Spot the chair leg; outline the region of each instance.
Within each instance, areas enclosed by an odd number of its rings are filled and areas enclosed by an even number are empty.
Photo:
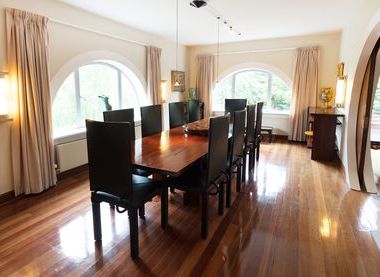
[[[219,196],[218,211],[219,215],[223,215],[224,211],[224,193],[225,183],[223,182],[221,182],[219,186]]]
[[[138,232],[138,212],[136,208],[134,208],[128,210],[129,219],[130,231],[130,239],[131,257],[134,259],[138,257],[139,255],[139,251]]]
[[[166,229],[168,224],[168,188],[166,187],[162,190],[161,195],[161,227],[164,229]]]
[[[144,204],[139,208],[138,213],[139,211],[139,216],[141,219],[145,219],[145,204]]]
[[[252,162],[252,167],[254,170],[256,158],[256,153],[255,149],[252,149],[252,160],[251,158]]]
[[[236,175],[237,173],[236,186],[236,191],[239,192],[241,191],[241,184],[242,168],[241,163],[239,160],[237,167],[237,171]]]
[[[201,237],[204,239],[206,239],[208,234],[208,192],[206,191],[207,192],[202,192],[201,199]]]
[[[101,226],[101,222],[100,207],[100,203],[98,202],[92,202],[92,208],[93,220],[94,238],[96,241],[100,241],[102,239]]]
[[[257,146],[256,161],[259,161],[260,149],[260,141]]]
[[[243,168],[242,181],[245,182],[246,180],[246,176],[247,160],[247,154],[245,151],[243,154]]]
[[[227,179],[226,188],[226,207],[229,208],[230,208],[231,202],[231,196],[232,176],[231,172],[229,172],[228,181]]]

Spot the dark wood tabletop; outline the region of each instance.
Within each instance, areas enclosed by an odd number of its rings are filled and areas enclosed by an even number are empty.
[[[208,150],[208,137],[204,136],[185,134],[183,126],[173,129],[164,131],[160,133],[140,139],[136,139],[134,146],[134,158],[133,163],[136,168],[144,169],[152,171],[156,173],[174,176],[178,175],[195,162],[207,154]]]

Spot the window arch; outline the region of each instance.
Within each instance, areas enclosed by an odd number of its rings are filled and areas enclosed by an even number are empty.
[[[289,113],[292,94],[290,84],[276,74],[271,71],[262,69],[251,68],[233,72],[225,77],[217,86],[213,92],[212,105],[212,110],[217,112],[220,111],[224,111],[224,100],[227,98],[246,98],[250,104],[251,103],[264,102],[264,112],[278,112]]]
[[[85,127],[85,119],[102,120],[103,116],[102,114],[106,109],[104,102],[99,96],[105,96],[109,97],[109,102],[113,109],[135,108],[135,121],[140,119],[139,107],[147,104],[147,99],[144,88],[139,79],[131,70],[121,64],[111,61],[98,60],[82,65],[71,72],[56,92],[52,107],[53,121],[53,132],[55,138],[63,137],[83,132]]]

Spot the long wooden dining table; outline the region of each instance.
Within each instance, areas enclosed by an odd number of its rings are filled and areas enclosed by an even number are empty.
[[[147,170],[153,173],[172,176],[178,176],[184,171],[208,153],[208,137],[206,136],[189,134],[185,132],[185,127],[177,127],[154,135],[135,140],[134,146],[133,161],[132,161],[135,168]]]
[[[209,117],[183,126],[164,131],[154,135],[135,140],[134,145],[132,148],[134,150],[132,163],[135,168],[145,170],[157,174],[168,176],[178,176],[188,168],[208,153],[208,139]],[[229,137],[232,138],[232,124],[230,124],[229,133]]]

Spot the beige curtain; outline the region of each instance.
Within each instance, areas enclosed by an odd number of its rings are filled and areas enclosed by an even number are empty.
[[[212,91],[214,87],[215,79],[215,56],[211,55],[201,55],[197,57],[197,68],[196,83],[199,94],[199,98],[204,104],[204,114],[205,118],[211,116],[211,109]]]
[[[14,120],[12,126],[12,162],[14,189],[16,195],[38,193],[54,185],[56,181],[54,162],[51,115],[51,98],[49,84],[48,59],[48,41],[47,18],[26,12],[13,9],[6,9],[6,23],[8,63],[11,80],[11,91],[15,99],[12,115]]]
[[[161,75],[161,55],[162,49],[156,47],[150,46],[146,47],[147,64],[146,69],[147,67],[147,87],[148,97],[151,103],[155,105],[157,104],[161,104],[161,95],[160,91]]]
[[[293,91],[291,111],[290,121],[291,127],[291,132],[289,136],[289,140],[296,141],[305,141],[306,138],[304,133],[307,128],[307,110],[309,106],[317,106],[318,88],[318,71],[319,47],[310,47],[308,48],[301,48],[297,49],[297,53],[293,77]]]

